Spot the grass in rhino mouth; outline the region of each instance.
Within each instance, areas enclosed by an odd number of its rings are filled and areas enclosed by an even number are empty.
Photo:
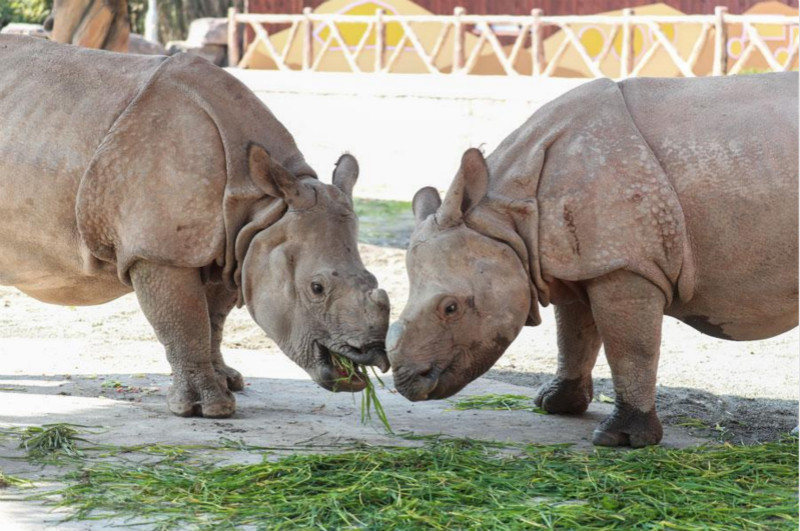
[[[339,373],[343,375],[341,381],[350,381],[354,378],[357,378],[365,383],[365,387],[361,395],[361,403],[360,407],[361,419],[362,424],[369,422],[371,420],[373,411],[389,434],[393,432],[384,409],[378,398],[375,385],[372,381],[368,373],[368,368],[357,364],[349,359],[332,352],[331,355],[331,362]],[[380,387],[384,387],[383,382],[375,371],[374,367],[370,367]]]
[[[209,455],[194,453],[200,447],[102,447],[104,454],[92,455],[97,448],[85,448],[77,470],[67,477],[68,486],[33,496],[48,503],[72,509],[71,520],[114,518],[118,524],[134,526],[145,524],[160,530],[230,530],[244,526],[259,530],[433,530],[518,531],[568,529],[607,530],[796,530],[798,513],[797,492],[798,445],[796,437],[754,446],[708,446],[682,450],[654,447],[633,451],[598,449],[591,452],[572,451],[565,446],[542,446],[459,439],[406,436],[417,441],[418,447],[356,447],[342,453],[297,453],[277,459],[267,448],[227,442],[211,450],[235,449],[255,452],[264,459],[258,464],[215,465]],[[300,451],[332,451],[343,447],[306,445]],[[155,462],[143,462],[136,452],[159,457]],[[273,451],[299,451],[297,446],[269,448]],[[109,461],[108,456],[134,456],[122,461]]]

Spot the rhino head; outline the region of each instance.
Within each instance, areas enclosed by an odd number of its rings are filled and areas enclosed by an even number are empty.
[[[463,156],[460,168],[442,203],[435,188],[423,188],[413,198],[413,209],[417,224],[411,238],[406,262],[410,285],[409,299],[398,320],[391,326],[387,339],[387,348],[397,390],[411,401],[445,398],[454,394],[491,367],[524,326],[531,310],[531,294],[528,274],[518,253],[499,237],[490,237],[484,234],[503,231],[486,228],[504,226],[502,204],[497,215],[479,203],[488,197],[488,169],[480,151],[471,148]]]
[[[358,164],[351,155],[342,155],[333,173],[333,185],[325,184],[315,178],[298,178],[280,165],[260,146],[253,144],[248,150],[250,177],[269,196],[283,200],[271,203],[261,216],[240,231],[236,241],[236,253],[241,265],[238,282],[241,288],[241,299],[254,319],[291,359],[304,369],[321,387],[336,391],[361,391],[367,383],[360,372],[350,378],[334,361],[334,356],[342,356],[362,365],[376,365],[385,372],[389,367],[384,344],[389,318],[389,302],[386,292],[378,287],[375,277],[365,269],[359,254],[357,242],[357,219],[353,209],[352,191],[358,176]]]

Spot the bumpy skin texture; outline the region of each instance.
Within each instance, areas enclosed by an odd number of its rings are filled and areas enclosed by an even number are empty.
[[[413,200],[417,222],[407,259],[412,296],[397,322],[390,328],[387,344],[399,391],[412,400],[449,397],[490,367],[523,326],[539,324],[538,304],[557,306],[558,368],[554,379],[539,391],[536,402],[552,413],[580,414],[587,409],[592,393],[591,374],[600,346],[604,344],[616,391],[616,410],[594,431],[594,444],[642,446],[659,443],[663,433],[655,409],[656,379],[663,314],[674,316],[706,334],[735,341],[772,337],[798,325],[798,79],[795,73],[687,80],[634,79],[618,83],[603,79],[578,87],[539,110],[485,160],[478,150],[468,150],[443,203],[434,189],[422,189]]]
[[[260,326],[321,385],[331,390],[340,376],[330,363],[334,352],[364,363],[388,368],[383,342],[388,324],[389,300],[360,260],[351,194],[359,173],[355,158],[344,154],[337,163],[331,185],[320,182],[297,148],[291,135],[250,91],[230,75],[203,60],[181,55],[174,58],[131,56],[82,49],[22,37],[0,36],[0,210],[0,283],[13,286],[42,301],[68,305],[100,304],[135,290],[144,312],[166,350],[175,378],[167,397],[170,410],[177,415],[230,416],[236,407],[232,392],[243,389],[242,375],[225,364],[220,349],[225,318],[236,304],[245,304]],[[365,386],[359,377],[339,384],[336,390],[357,391]],[[311,293],[314,284],[323,291]]]

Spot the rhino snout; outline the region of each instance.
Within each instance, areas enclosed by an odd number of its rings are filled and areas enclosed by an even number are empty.
[[[371,345],[361,349],[355,347],[350,344],[338,349],[338,353],[355,362],[361,365],[377,366],[384,373],[389,370],[390,364],[383,343]]]
[[[368,297],[371,302],[379,308],[377,309],[388,312],[390,307],[388,295],[385,290],[381,289],[373,289],[368,292]]]
[[[394,374],[394,382],[397,389],[403,396],[412,401],[427,400],[438,385],[442,370],[433,363],[419,364],[405,357],[401,351],[403,337],[406,332],[406,324],[402,321],[397,321],[390,326],[387,338],[387,352]]]
[[[389,361],[394,368],[400,360],[398,358],[400,353],[399,352],[400,341],[405,331],[405,324],[401,321],[397,321],[390,326],[388,332],[386,340],[386,347]]]
[[[421,366],[413,365],[400,367],[394,369],[394,382],[397,389],[404,397],[411,401],[419,401],[428,400],[438,385],[442,370],[434,365],[430,364],[426,366]]]

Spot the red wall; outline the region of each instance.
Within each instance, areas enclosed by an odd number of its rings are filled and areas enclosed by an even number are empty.
[[[512,14],[516,15],[529,14],[532,8],[541,8],[546,15],[574,15],[591,14],[652,3],[654,0],[414,0],[417,4],[437,14],[452,14],[454,7],[462,5],[471,14]],[[728,7],[730,13],[741,13],[760,0],[666,0],[663,2],[689,14],[712,14],[715,6],[720,5]],[[260,13],[300,13],[305,6],[316,7],[325,0],[246,0],[249,12]],[[798,7],[798,0],[780,0],[784,3],[793,7]]]

